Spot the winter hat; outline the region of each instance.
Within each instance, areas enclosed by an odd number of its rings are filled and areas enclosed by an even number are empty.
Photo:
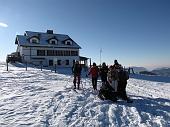
[[[118,61],[116,60],[114,60],[114,64],[118,64]]]

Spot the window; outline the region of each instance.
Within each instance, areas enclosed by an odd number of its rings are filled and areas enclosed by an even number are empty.
[[[49,42],[49,44],[57,44],[57,40],[55,39],[50,39]]]
[[[66,60],[66,65],[69,65],[69,60]]]
[[[72,41],[70,40],[66,40],[65,43],[65,45],[72,45]]]
[[[57,64],[60,65],[61,65],[61,60],[57,60]]]
[[[70,43],[68,40],[67,45],[71,45],[71,41]]]
[[[47,50],[47,56],[54,56],[54,51],[52,50]]]
[[[39,42],[35,39],[32,39],[32,43],[37,43]]]
[[[66,56],[70,56],[70,51],[63,51],[63,55]]]
[[[55,43],[54,39],[52,42],[51,40],[51,44],[55,44]]]
[[[73,65],[74,65],[76,60],[73,60]]]
[[[53,60],[49,60],[49,66],[53,66]]]
[[[78,56],[78,51],[74,51],[60,50],[47,50],[47,56]],[[45,50],[43,54],[45,55]],[[42,50],[41,52],[43,52]],[[39,52],[40,52],[40,51],[39,50]],[[38,54],[38,53],[37,52],[37,54]]]
[[[55,52],[55,56],[63,56],[63,51],[61,50],[56,50]]]
[[[37,56],[45,56],[45,50],[37,50]]]
[[[31,43],[35,43],[35,44],[39,43],[39,39],[35,37],[31,38],[30,41]]]
[[[70,54],[71,56],[70,51],[64,50],[55,50],[54,53],[55,56],[70,56]]]
[[[71,56],[78,56],[78,51],[71,51]]]

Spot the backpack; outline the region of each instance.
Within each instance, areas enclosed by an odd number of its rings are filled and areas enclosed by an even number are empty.
[[[129,75],[127,71],[123,71],[123,70],[119,72],[119,80],[122,81],[127,81],[129,79]]]

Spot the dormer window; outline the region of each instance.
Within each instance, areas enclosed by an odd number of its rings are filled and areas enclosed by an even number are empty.
[[[35,37],[34,37],[30,39],[30,42],[33,43],[38,44],[39,43],[39,39]]]
[[[49,44],[58,44],[58,41],[55,39],[50,39],[49,42]]]
[[[65,45],[72,45],[72,41],[70,40],[66,40],[65,43]]]
[[[53,40],[52,42],[51,40],[51,44],[55,44],[56,41]]]

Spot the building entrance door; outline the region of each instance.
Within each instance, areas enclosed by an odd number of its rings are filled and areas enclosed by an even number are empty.
[[[53,66],[53,60],[49,60],[49,66]]]

